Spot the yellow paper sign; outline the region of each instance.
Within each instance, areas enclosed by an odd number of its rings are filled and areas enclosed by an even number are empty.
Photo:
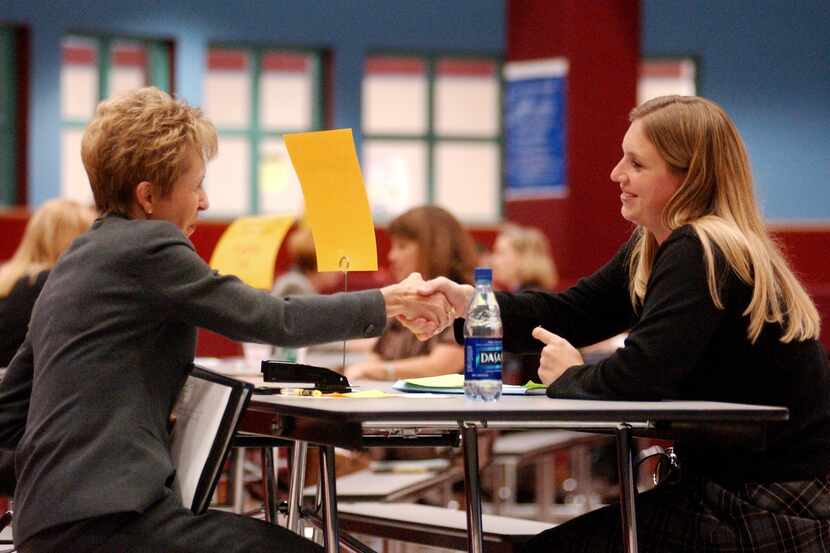
[[[283,216],[260,216],[239,218],[227,228],[218,242],[211,257],[210,266],[223,274],[231,274],[237,276],[249,286],[270,291],[274,280],[274,269],[277,253],[286,233],[294,221],[294,215]]]
[[[294,168],[303,189],[307,219],[311,228],[316,248],[318,271],[377,271],[377,254],[374,228],[362,176],[355,149],[351,129],[289,134],[284,135],[284,140]]]

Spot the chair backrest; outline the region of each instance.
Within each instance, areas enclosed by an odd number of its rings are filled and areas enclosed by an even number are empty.
[[[231,443],[240,420],[254,389],[253,385],[194,365],[174,409],[175,423],[171,438],[171,456],[177,472],[176,483],[183,505],[189,506],[195,514],[203,513],[208,507],[223,467],[231,448]]]

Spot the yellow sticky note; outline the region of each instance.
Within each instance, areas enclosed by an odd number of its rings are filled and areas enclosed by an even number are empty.
[[[443,375],[428,377],[412,378],[405,381],[408,384],[424,387],[437,388],[460,388],[464,386],[464,374],[452,373]]]
[[[374,228],[361,172],[356,153],[351,128],[327,131],[287,134],[283,137],[295,171],[300,181],[304,196],[307,220],[311,228],[316,248],[318,271],[373,271],[377,270],[377,254]],[[348,266],[343,265],[342,260],[347,260]]]
[[[211,258],[210,265],[220,273],[236,275],[247,284],[258,289],[270,290],[274,280],[274,265],[279,248],[294,219],[293,215],[259,216],[239,218],[227,228],[218,242]]]
[[[400,394],[393,394],[385,392],[381,390],[362,390],[364,391],[350,392],[340,392],[331,394],[332,396],[337,397],[369,399],[400,397]]]

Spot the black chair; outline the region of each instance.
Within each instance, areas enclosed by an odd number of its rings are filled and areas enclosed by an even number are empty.
[[[205,512],[209,506],[224,465],[228,457],[239,422],[254,389],[253,385],[194,365],[174,409],[175,423],[171,441],[171,452],[177,471],[177,483],[182,500],[196,515]],[[212,436],[212,441],[207,449],[202,445]]]

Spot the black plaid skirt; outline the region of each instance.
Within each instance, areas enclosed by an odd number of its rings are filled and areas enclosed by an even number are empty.
[[[660,486],[637,497],[638,540],[640,553],[830,553],[830,479],[822,478],[805,481],[762,484],[740,484],[728,488],[702,477],[686,477],[679,483]],[[614,504],[581,516],[538,535],[526,544],[524,552],[567,553],[617,553],[623,551],[619,505]]]

